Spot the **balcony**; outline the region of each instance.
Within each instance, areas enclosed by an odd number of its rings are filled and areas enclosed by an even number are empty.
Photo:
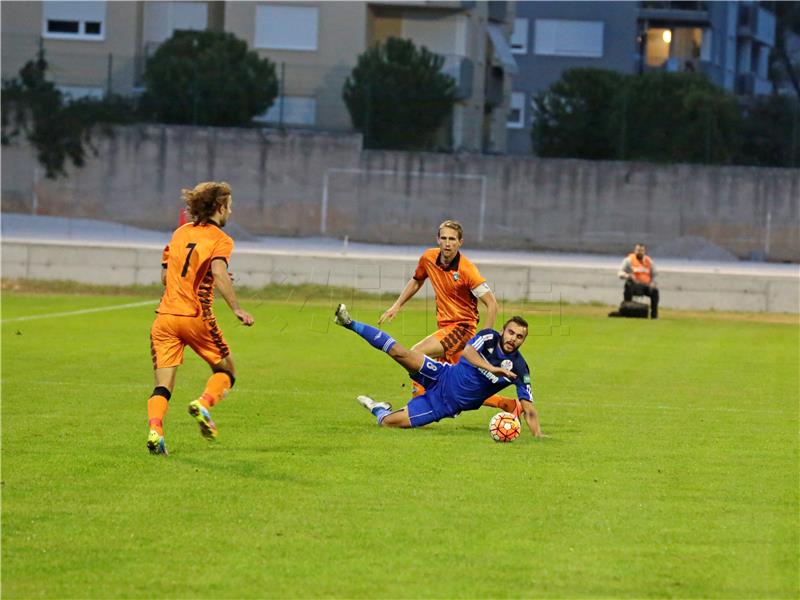
[[[667,22],[675,26],[687,25],[700,26],[710,26],[710,20],[708,8],[708,2],[674,1],[644,1],[639,4],[638,19],[653,22]]]
[[[506,19],[507,11],[507,2],[505,1],[490,0],[488,3],[488,17],[490,21],[503,23]]]
[[[474,9],[476,5],[476,1],[458,1],[436,0],[369,0],[369,4],[374,5],[390,5],[396,7],[417,7],[424,8],[447,9],[452,10],[457,12],[470,10]]]
[[[497,67],[490,67],[487,71],[487,75],[485,83],[485,97],[484,101],[486,106],[493,108],[500,106],[504,100],[504,77],[503,70]]]
[[[757,5],[741,6],[740,13],[739,25],[737,33],[741,37],[751,38],[757,41],[772,47],[775,43],[776,18],[774,14]]]

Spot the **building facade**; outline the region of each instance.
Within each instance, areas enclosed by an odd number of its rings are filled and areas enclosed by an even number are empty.
[[[316,128],[328,130],[352,130],[350,117],[342,98],[342,87],[362,51],[392,36],[406,38],[445,57],[443,71],[456,78],[458,94],[452,121],[442,133],[443,146],[453,150],[502,153],[506,150],[506,118],[512,78],[517,68],[509,46],[514,2],[406,1],[344,2],[112,1],[76,1],[2,2],[2,77],[15,77],[20,67],[42,47],[50,65],[50,75],[61,90],[74,96],[101,96],[109,91],[125,95],[141,91],[146,58],[177,29],[228,31],[247,42],[248,46],[277,65],[281,93],[272,107],[258,119],[268,125]]]
[[[653,70],[702,72],[716,85],[732,93],[750,96],[771,93],[772,87],[767,74],[769,53],[775,42],[775,18],[772,12],[755,2],[644,1],[640,2],[517,2],[512,35],[512,51],[519,67],[519,75],[514,79],[508,118],[508,152],[522,154],[531,153],[532,96],[556,82],[565,70],[581,67],[608,69],[630,74]]]

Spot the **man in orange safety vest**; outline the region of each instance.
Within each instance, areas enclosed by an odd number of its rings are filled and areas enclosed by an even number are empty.
[[[626,257],[623,261],[618,274],[620,278],[625,280],[624,293],[624,301],[629,302],[635,296],[640,296],[644,295],[650,297],[651,303],[650,316],[653,320],[658,318],[659,291],[655,280],[656,276],[656,270],[650,257],[646,255],[646,246],[642,243],[636,243],[633,252]]]

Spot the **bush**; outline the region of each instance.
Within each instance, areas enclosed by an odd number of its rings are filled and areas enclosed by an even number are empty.
[[[726,164],[734,162],[739,152],[742,135],[742,119],[735,97],[712,84],[699,74],[654,72],[633,76],[595,69],[574,69],[567,72],[547,90],[534,98],[535,118],[532,134],[535,150],[542,156],[594,159],[629,159],[662,162],[688,162]]]
[[[744,121],[743,143],[737,163],[761,166],[796,167],[800,166],[800,103],[795,97],[775,95],[755,99],[746,105]]]
[[[96,150],[92,145],[92,136],[96,127],[101,125],[106,135],[111,133],[111,124],[130,123],[135,119],[136,108],[134,102],[115,95],[109,95],[102,99],[84,98],[72,101],[65,98],[52,82],[46,80],[48,65],[43,51],[39,51],[36,59],[27,62],[20,71],[18,77],[2,81],[2,145],[11,144],[19,135],[24,134],[37,151],[37,160],[45,168],[46,177],[52,179],[66,175],[65,166],[67,158],[77,167],[83,166],[87,148],[96,154]]]
[[[616,108],[617,94],[620,88],[624,86],[625,76],[614,71],[582,68],[565,71],[561,79],[553,84],[550,89],[535,96],[534,101],[533,147],[538,155],[548,157],[577,157],[589,159],[608,159],[616,156],[620,135],[612,129],[612,113]]]
[[[730,164],[738,153],[741,142],[741,116],[735,97],[716,86],[699,74],[651,72],[643,75],[628,77],[627,84],[621,91],[621,109],[616,112],[613,127],[625,131],[622,151],[619,157],[660,162],[674,162]]]

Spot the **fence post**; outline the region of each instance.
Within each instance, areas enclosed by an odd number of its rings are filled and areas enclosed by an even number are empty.
[[[372,85],[371,81],[367,81],[367,90],[365,108],[364,128],[363,129],[364,146],[367,148],[372,148],[370,129],[371,129],[372,93]]]
[[[620,128],[619,153],[619,160],[625,160],[626,156],[627,121],[628,103],[628,91],[626,87],[623,92],[622,101],[622,112]]]
[[[800,162],[798,159],[798,144],[800,141],[800,101],[794,103],[793,120],[792,151],[791,149],[791,166],[797,167]]]
[[[198,85],[198,41],[196,37],[192,41],[193,51],[192,55],[193,67],[192,101],[192,125],[197,125],[198,105],[198,98],[199,94]]]
[[[280,71],[279,94],[279,117],[278,124],[279,128],[283,129],[284,102],[285,92],[285,62],[281,62]]]
[[[111,95],[112,91],[112,84],[113,78],[112,80],[113,60],[113,53],[108,53],[107,70],[107,79],[106,94],[107,96]]]

